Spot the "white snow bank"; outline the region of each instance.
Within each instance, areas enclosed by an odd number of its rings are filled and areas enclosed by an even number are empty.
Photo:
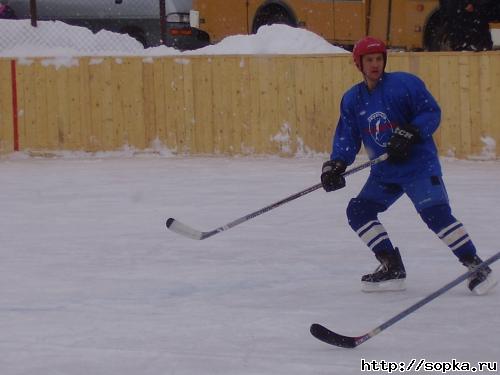
[[[59,21],[40,21],[36,28],[32,27],[29,20],[0,20],[0,56],[9,57],[63,56],[134,54],[144,49],[138,41],[128,36],[103,30],[95,34],[88,29],[83,27],[71,26]]]
[[[162,46],[144,49],[141,43],[129,36],[102,30],[95,34],[83,27],[72,26],[59,21],[40,21],[37,28],[32,27],[29,20],[0,20],[0,57],[34,57],[57,56],[103,56],[130,55],[149,56],[235,54],[296,54],[347,53],[343,49],[334,46],[318,35],[306,30],[282,25],[274,25],[261,27],[256,35],[237,35],[226,38],[217,44],[192,51],[181,52],[173,48]]]
[[[336,46],[334,46],[318,35],[310,31],[285,25],[261,26],[256,34],[252,35],[239,35],[229,36],[216,45],[206,47],[193,51],[186,52],[186,54],[299,54],[348,53],[348,51]]]

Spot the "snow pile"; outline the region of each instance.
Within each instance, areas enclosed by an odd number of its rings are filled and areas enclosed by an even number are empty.
[[[303,29],[294,28],[284,25],[274,25],[261,27],[256,35],[239,35],[227,37],[218,44],[191,51],[181,52],[173,48],[162,46],[144,49],[141,43],[129,36],[103,30],[95,34],[87,28],[69,25],[59,21],[40,21],[37,28],[32,27],[29,20],[0,20],[0,57],[72,56],[105,56],[128,55],[151,56],[237,54],[296,54],[347,53],[344,49],[332,45],[318,35]]]
[[[103,30],[95,34],[88,29],[83,27],[72,26],[59,21],[41,21],[36,28],[32,27],[29,20],[0,20],[0,56],[11,57],[62,56],[136,54],[144,50],[140,42],[128,36]]]
[[[321,37],[314,33],[303,29],[277,24],[279,25],[262,26],[255,35],[236,35],[227,37],[217,44],[186,53],[187,54],[298,54],[347,53],[349,52],[339,47],[334,46]]]

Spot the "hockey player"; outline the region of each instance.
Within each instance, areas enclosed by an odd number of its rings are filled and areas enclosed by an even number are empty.
[[[385,211],[404,194],[409,197],[424,222],[450,249],[463,265],[471,270],[483,261],[476,255],[476,249],[463,224],[453,216],[444,184],[436,146],[432,137],[440,123],[441,113],[440,108],[421,80],[414,75],[402,72],[386,73],[387,54],[385,43],[372,37],[366,37],[356,44],[353,51],[354,63],[363,75],[364,81],[354,86],[343,95],[340,108],[340,116],[334,136],[330,160],[323,164],[321,178],[323,188],[328,192],[343,188],[346,182],[342,174],[353,161],[363,144],[371,160],[385,153],[389,155],[388,160],[374,165],[366,182],[358,196],[350,200],[346,211],[349,224],[367,246],[372,250],[380,265],[373,273],[362,276],[362,291],[405,290],[406,271],[398,248],[394,247],[384,227],[378,218],[378,214]],[[489,267],[484,267],[470,278],[467,286],[474,294],[485,294],[496,285]]]

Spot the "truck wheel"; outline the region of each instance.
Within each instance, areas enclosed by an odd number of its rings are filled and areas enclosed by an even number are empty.
[[[128,27],[121,30],[121,33],[127,34],[132,37],[138,41],[146,48],[148,47],[148,44],[144,33],[141,29],[132,27]]]
[[[427,24],[426,29],[424,36],[424,46],[425,50],[430,51],[452,51],[452,44],[449,33],[448,26],[445,22],[442,16],[439,12],[436,12],[430,19]]]
[[[259,28],[264,25],[281,24],[290,25],[288,26],[297,27],[297,23],[287,10],[282,7],[278,5],[270,5],[258,11],[254,19],[252,30],[253,33],[256,33]]]
[[[429,21],[426,28],[424,40],[424,48],[429,51],[459,51],[463,50],[474,51],[491,50],[493,45],[489,29],[488,24],[484,22],[474,23],[471,25],[465,23],[460,27],[454,27],[454,33],[451,31],[452,29],[440,12],[436,12]],[[468,30],[463,33],[463,29]]]

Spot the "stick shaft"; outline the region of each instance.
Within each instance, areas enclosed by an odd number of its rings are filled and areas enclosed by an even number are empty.
[[[167,219],[167,227],[171,230],[179,234],[195,239],[203,239],[208,238],[216,234],[227,230],[281,206],[287,203],[310,193],[321,188],[323,184],[319,183],[260,209],[239,218],[215,229],[207,232],[202,232],[192,228],[171,218]],[[374,159],[368,161],[348,170],[341,175],[345,177],[355,173],[387,159],[387,154],[384,154]]]

